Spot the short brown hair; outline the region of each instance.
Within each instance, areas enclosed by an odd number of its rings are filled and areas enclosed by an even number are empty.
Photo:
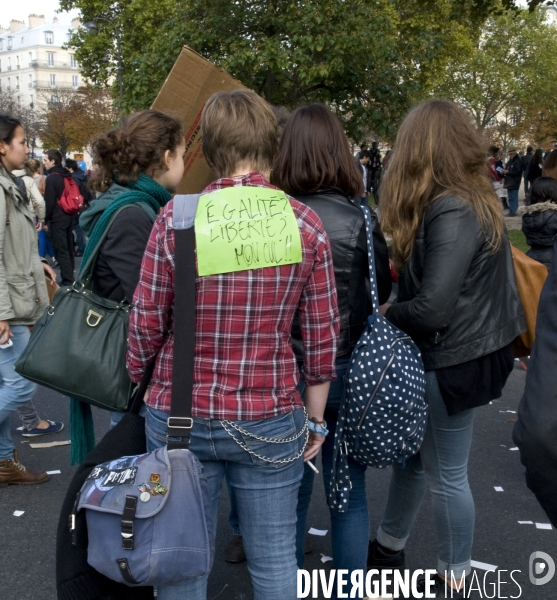
[[[351,154],[347,137],[338,118],[323,104],[311,104],[297,109],[291,116],[284,129],[278,154],[272,171],[272,182],[291,194],[311,193],[328,188],[337,188],[351,197],[360,197],[364,194],[362,176]]]
[[[104,192],[113,184],[115,174],[118,176],[118,183],[122,185],[136,181],[142,173],[152,177],[165,170],[164,156],[167,149],[173,155],[184,140],[184,131],[182,123],[176,118],[155,110],[144,110],[131,115],[118,127],[98,136],[92,144],[92,151],[97,168],[90,186],[94,191]]]
[[[240,164],[246,163],[255,170],[266,171],[270,169],[276,153],[278,144],[277,135],[277,120],[269,104],[254,92],[250,90],[239,89],[231,92],[219,92],[212,95],[207,102],[203,110],[201,120],[202,146],[203,153],[209,165],[218,177],[230,176]]]
[[[542,173],[544,177],[551,177],[557,180],[557,150],[552,150],[545,158],[543,162],[543,166]]]

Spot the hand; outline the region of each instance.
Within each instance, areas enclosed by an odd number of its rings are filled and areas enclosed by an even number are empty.
[[[381,316],[385,316],[386,313],[389,308],[390,308],[391,304],[392,303],[385,303],[379,307],[379,312]]]
[[[42,226],[42,230],[46,232],[48,232],[49,229],[47,224],[45,223],[43,223]]]
[[[56,274],[53,270],[48,264],[43,262],[42,265],[46,275],[50,278],[53,283],[57,282],[56,281]]]
[[[13,338],[14,336],[10,329],[8,321],[0,321],[0,345],[5,344],[8,342],[9,338]]]
[[[309,431],[308,442],[305,449],[304,456],[304,463],[316,456],[325,440],[325,436]]]
[[[37,222],[35,227],[37,232],[38,232],[42,230],[44,226],[44,223],[38,222]]]

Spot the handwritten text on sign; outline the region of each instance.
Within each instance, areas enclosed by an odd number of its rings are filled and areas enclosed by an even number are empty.
[[[248,186],[237,186],[216,191],[200,197],[195,220],[195,228],[198,264],[198,274],[202,276],[299,263],[302,259],[300,234],[295,216],[289,201],[283,192],[267,188]]]

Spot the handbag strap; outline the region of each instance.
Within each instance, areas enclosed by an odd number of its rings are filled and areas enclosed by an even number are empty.
[[[189,448],[191,430],[193,423],[192,414],[192,397],[194,378],[195,324],[195,299],[196,266],[194,221],[200,194],[193,195],[176,195],[173,201],[173,224],[175,243],[175,268],[174,337],[171,407],[170,416],[167,421],[168,435],[167,439],[168,449]],[[170,441],[170,437],[182,438],[181,441]]]
[[[87,261],[83,266],[74,284],[87,288],[92,284],[93,273],[100,250],[102,245],[106,239],[114,222],[117,217],[124,209],[129,208],[130,205],[125,205],[116,210],[109,220],[101,237],[91,253]]]
[[[361,206],[364,213],[366,232],[369,271],[370,289],[370,295],[372,307],[372,314],[378,314],[379,305],[376,276],[373,240],[373,221],[370,208],[367,206]]]

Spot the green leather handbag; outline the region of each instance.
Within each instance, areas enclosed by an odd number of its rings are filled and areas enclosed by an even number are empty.
[[[92,277],[99,252],[114,219],[121,211],[116,211],[106,228],[105,232],[73,285],[60,288],[43,314],[35,324],[28,344],[14,367],[19,374],[32,381],[89,404],[105,409],[124,412],[129,408],[133,385],[128,376],[125,364],[127,344],[130,307],[126,300],[119,302],[100,297],[92,291]]]

